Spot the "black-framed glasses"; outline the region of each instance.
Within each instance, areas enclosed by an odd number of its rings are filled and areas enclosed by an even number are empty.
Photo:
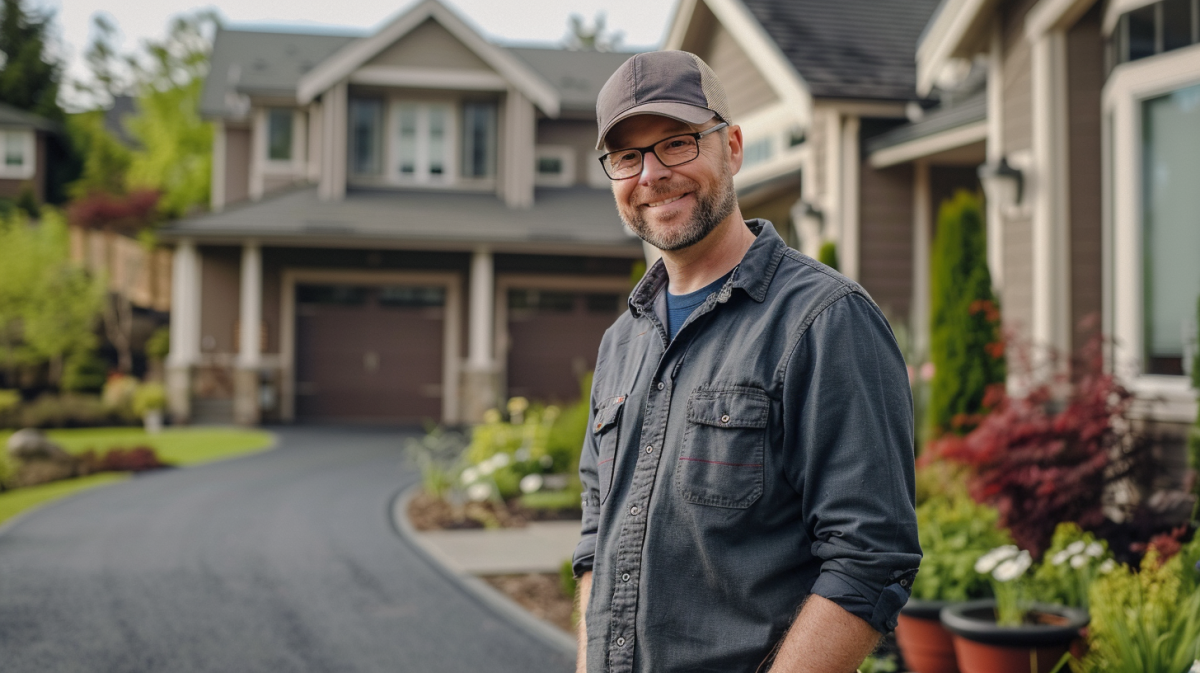
[[[691,161],[699,157],[699,141],[704,137],[727,126],[727,122],[722,122],[701,132],[672,136],[659,141],[650,146],[639,148],[628,148],[606,153],[598,158],[607,176],[612,180],[622,180],[634,177],[642,172],[645,153],[653,153],[664,167],[674,167]]]

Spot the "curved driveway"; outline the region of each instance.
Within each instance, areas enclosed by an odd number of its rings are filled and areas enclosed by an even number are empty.
[[[283,429],[277,450],[244,458],[141,477],[93,491],[34,513],[0,536],[0,670],[6,672],[272,672],[399,671],[456,673],[479,670],[520,673],[572,670],[570,661],[474,600],[429,565],[392,530],[388,510],[394,493],[418,478],[405,464],[404,434],[395,431],[308,429]]]

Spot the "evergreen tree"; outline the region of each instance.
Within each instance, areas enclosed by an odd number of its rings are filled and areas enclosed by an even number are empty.
[[[985,226],[979,199],[965,190],[961,190],[941,206],[931,262],[931,297],[930,354],[934,369],[928,412],[931,436],[968,430],[962,423],[983,410],[985,393],[990,386],[1005,382],[1006,371],[997,300],[993,292],[986,256]]]
[[[59,122],[63,117],[63,112],[57,101],[62,65],[47,49],[50,21],[50,16],[25,11],[20,0],[0,0],[0,51],[5,61],[0,69],[0,102]]]

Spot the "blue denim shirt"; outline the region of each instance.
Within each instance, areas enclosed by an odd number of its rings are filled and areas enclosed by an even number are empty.
[[[830,599],[884,633],[893,628],[921,559],[914,505],[914,454],[912,404],[905,365],[886,319],[860,286],[786,246],[768,221],[748,221],[757,238],[727,282],[693,313],[672,342],[654,309],[668,281],[660,260],[632,292],[628,309],[606,333],[600,347],[591,398],[592,413],[581,459],[584,508],[582,535],[573,558],[575,574],[594,571],[587,614],[588,672],[753,671],[774,652],[805,598],[812,592]]]

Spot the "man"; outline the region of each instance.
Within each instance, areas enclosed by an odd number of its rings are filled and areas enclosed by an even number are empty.
[[[591,673],[698,671],[853,671],[895,621],[920,561],[914,509],[913,420],[905,366],[886,320],[861,287],[786,246],[768,221],[743,221],[731,178],[741,168],[743,142],[716,76],[698,57],[682,51],[634,55],[610,78],[598,97],[599,146],[620,215],[631,229],[662,253],[629,298],[629,308],[606,333],[597,358],[589,430],[580,462],[585,520],[573,564],[580,588],[579,670]]]

